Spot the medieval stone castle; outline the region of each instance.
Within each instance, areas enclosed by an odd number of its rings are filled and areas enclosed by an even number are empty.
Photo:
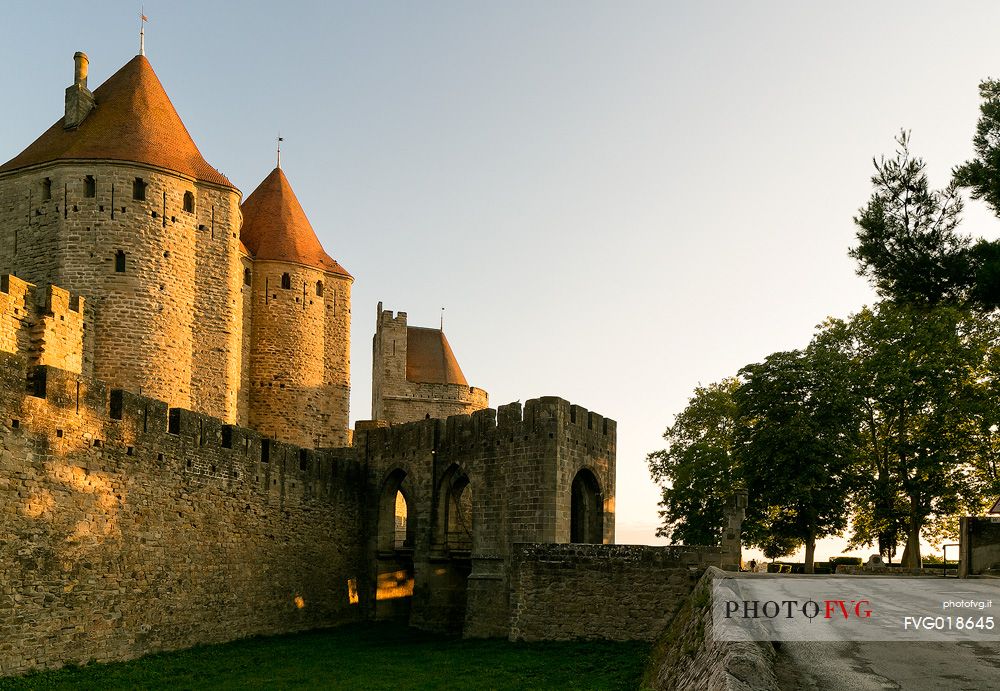
[[[489,408],[486,392],[469,385],[442,330],[408,326],[405,313],[378,310],[372,379],[372,420],[349,427],[351,274],[323,249],[281,168],[275,168],[245,200],[229,180],[203,159],[145,56],[139,54],[91,92],[86,55],[77,52],[63,116],[0,171],[0,675],[75,661],[127,658],[157,650],[375,618],[472,636],[531,638],[607,635],[645,638],[671,612],[649,590],[630,607],[615,603],[599,623],[583,624],[603,592],[618,591],[652,563],[680,590],[689,586],[687,566],[732,561],[732,548],[653,557],[641,548],[613,548],[616,422],[556,397]],[[578,597],[577,608],[549,600]]]
[[[88,58],[77,52],[73,84],[66,89],[64,117],[2,168],[0,271],[36,286],[55,286],[72,296],[72,314],[60,314],[59,345],[43,336],[33,344],[34,360],[166,401],[170,406],[193,410],[254,429],[268,437],[308,447],[341,446],[349,443],[351,275],[325,252],[281,169],[276,167],[241,204],[241,193],[202,157],[145,57],[137,55],[93,93],[88,88]],[[471,412],[488,406],[486,393],[469,387],[441,330],[408,328],[403,314],[394,319],[381,316],[375,346],[383,362],[374,372],[373,417],[395,423]],[[27,308],[48,309],[15,280],[14,293],[26,292]]]

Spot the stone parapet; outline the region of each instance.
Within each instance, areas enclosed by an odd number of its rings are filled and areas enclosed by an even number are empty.
[[[557,544],[519,544],[513,546],[510,557],[510,639],[527,641],[585,639],[653,641],[683,604],[706,569],[723,563],[725,551],[717,547]]]

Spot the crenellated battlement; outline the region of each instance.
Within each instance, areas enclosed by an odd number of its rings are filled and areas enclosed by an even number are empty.
[[[120,468],[125,464],[144,466],[152,473],[179,473],[191,482],[214,482],[227,492],[251,492],[283,501],[337,501],[344,491],[360,492],[362,474],[353,447],[311,450],[265,438],[251,429],[225,423],[218,418],[179,408],[171,408],[163,401],[118,389],[110,389],[105,383],[47,365],[33,365],[22,354],[0,353],[0,366],[6,375],[0,383],[0,422],[14,434],[35,436],[37,448],[45,449],[44,458],[67,457],[73,463],[89,464],[90,453],[99,464]]]
[[[387,450],[398,449],[444,449],[505,441],[560,438],[568,441],[587,444],[595,450],[615,450],[616,444],[617,422],[558,397],[543,397],[529,400],[523,405],[519,402],[502,405],[495,409],[482,409],[467,415],[454,415],[444,419],[429,419],[395,425],[370,421],[358,422],[356,438],[368,447]]]
[[[81,373],[83,364],[84,312],[84,297],[53,285],[37,287],[13,275],[5,274],[0,277],[0,351],[25,354],[31,364],[55,366],[76,373]]]

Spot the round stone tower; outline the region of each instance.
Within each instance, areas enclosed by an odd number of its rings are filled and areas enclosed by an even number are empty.
[[[353,277],[326,254],[282,170],[276,167],[244,202],[241,239],[253,257],[249,390],[249,425],[266,436],[307,447],[340,446],[348,443],[350,379],[350,294]]]
[[[0,168],[0,271],[12,273],[34,284],[55,284],[85,297],[84,374],[123,388],[168,401],[171,406],[190,408],[236,423],[242,363],[242,271],[238,233],[240,193],[228,179],[204,160],[144,55],[136,56],[92,92],[87,88],[88,62],[84,53],[75,54],[74,82],[66,91],[64,116],[21,153]]]

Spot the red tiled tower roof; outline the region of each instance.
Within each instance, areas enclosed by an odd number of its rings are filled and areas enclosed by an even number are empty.
[[[241,240],[256,260],[274,260],[301,264],[329,272],[351,277],[345,269],[325,252],[282,170],[276,167],[246,199],[241,207],[243,218]]]
[[[173,106],[147,59],[140,55],[133,58],[94,91],[95,107],[75,129],[64,129],[64,117],[54,124],[21,153],[0,167],[1,173],[41,163],[67,159],[107,159],[148,164],[181,173],[201,181],[234,187],[228,179],[205,161]]]
[[[442,331],[437,329],[407,326],[406,378],[409,382],[443,384],[456,384],[469,386],[447,339]]]

